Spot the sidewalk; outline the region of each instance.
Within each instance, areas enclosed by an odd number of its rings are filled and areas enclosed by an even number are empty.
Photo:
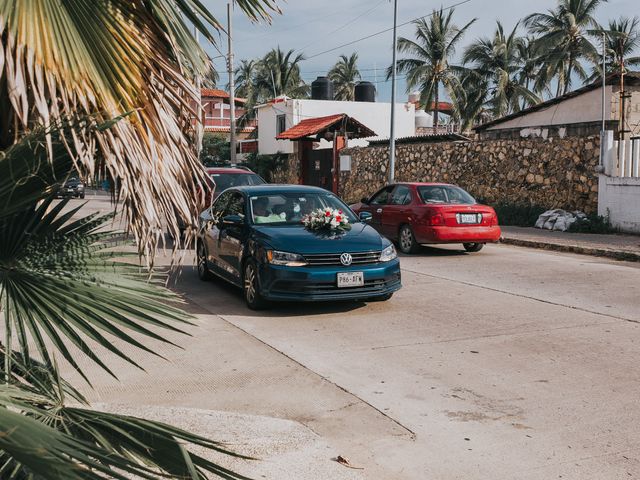
[[[502,230],[502,243],[521,246],[582,254],[612,258],[617,260],[640,261],[640,236],[625,234],[588,234],[553,231],[524,227],[504,226]]]

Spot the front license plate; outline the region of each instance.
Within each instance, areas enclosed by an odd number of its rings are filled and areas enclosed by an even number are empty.
[[[338,288],[355,287],[364,286],[364,276],[363,272],[347,272],[343,273],[337,273],[337,284]]]
[[[479,215],[477,214],[458,214],[458,223],[461,224],[475,224],[479,223]]]

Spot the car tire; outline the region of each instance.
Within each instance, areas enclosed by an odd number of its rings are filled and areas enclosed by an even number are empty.
[[[417,253],[419,249],[419,245],[417,242],[410,226],[405,224],[400,227],[398,235],[398,245],[399,249],[402,253],[407,254]]]
[[[244,266],[243,273],[243,296],[248,307],[252,310],[261,310],[267,308],[268,302],[259,294],[259,282],[257,264],[253,259],[248,259]]]
[[[479,251],[484,247],[484,243],[464,243],[463,246],[466,251],[470,253],[480,252]]]
[[[83,193],[79,195],[79,197],[80,199],[84,199],[85,197],[85,193]]]
[[[203,243],[197,241],[197,268],[198,276],[201,281],[207,281],[212,280],[213,276],[207,265],[206,258],[206,253],[205,248]]]

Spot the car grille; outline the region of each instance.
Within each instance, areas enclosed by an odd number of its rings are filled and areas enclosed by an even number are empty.
[[[304,257],[310,266],[343,266],[340,260],[341,252],[336,254],[316,254],[304,255]],[[352,256],[352,261],[351,265],[360,265],[378,263],[381,253],[380,251],[371,251],[369,252],[348,253]]]
[[[365,285],[360,287],[338,288],[335,282],[327,283],[306,283],[287,281],[278,281],[274,283],[271,291],[274,293],[286,293],[284,294],[299,293],[305,295],[313,295],[319,297],[326,295],[329,296],[337,294],[360,294],[367,295],[380,293],[400,282],[400,273],[390,278],[386,279],[366,280]]]

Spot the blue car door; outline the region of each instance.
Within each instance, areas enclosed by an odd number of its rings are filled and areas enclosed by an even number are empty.
[[[240,225],[224,225],[221,218],[219,230],[219,256],[220,266],[228,277],[235,283],[241,283],[241,267],[242,255],[244,247],[243,239],[246,229],[246,224]],[[246,222],[246,204],[244,196],[240,192],[232,191],[222,217],[223,218],[230,215],[236,215],[242,218]]]
[[[206,219],[206,223],[204,227],[204,240],[206,247],[207,255],[207,259],[211,267],[219,273],[224,273],[221,267],[220,254],[220,233],[221,221],[226,207],[231,196],[231,192],[225,192],[218,197],[210,209],[210,213]]]

